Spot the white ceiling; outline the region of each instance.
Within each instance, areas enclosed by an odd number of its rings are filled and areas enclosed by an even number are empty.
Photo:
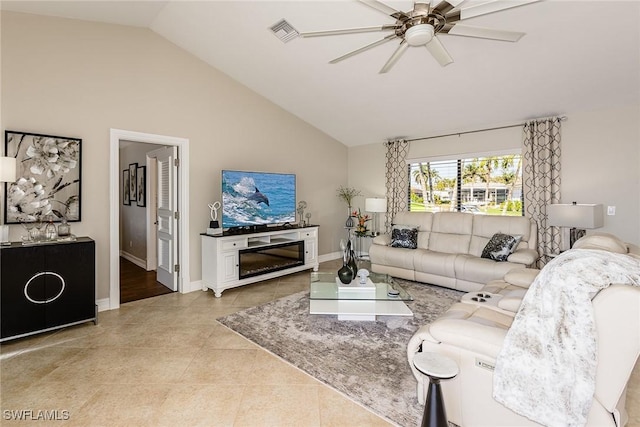
[[[393,19],[357,1],[273,1],[269,0],[247,1],[2,1],[1,9],[147,27],[348,146],[375,143],[394,137],[415,138],[518,123],[531,118],[575,112],[640,103],[640,1],[549,0],[467,20],[469,25],[526,32],[526,36],[516,43],[443,35],[439,37],[456,62],[441,68],[423,47],[410,48],[388,74],[377,73],[398,46],[395,40],[333,65],[327,61],[381,38],[389,33],[372,33],[313,38],[298,38],[284,44],[268,29],[283,17],[299,31],[307,31],[390,24]],[[410,10],[413,2],[393,0],[385,3],[401,10]]]

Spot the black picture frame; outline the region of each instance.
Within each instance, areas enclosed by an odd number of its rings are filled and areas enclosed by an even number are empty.
[[[17,181],[13,183],[5,183],[4,202],[4,224],[13,224],[34,222],[50,214],[53,222],[59,222],[64,218],[69,222],[81,222],[81,181],[82,139],[70,137],[6,130],[5,135],[5,156],[17,158]]]
[[[130,188],[129,194],[129,198],[131,202],[136,201],[137,199],[137,181],[136,176],[138,163],[132,163],[130,164],[129,165],[130,183],[129,190]]]
[[[137,206],[142,207],[146,207],[146,166],[139,166],[137,169],[137,177],[136,175],[137,181]]]
[[[122,189],[122,195],[123,205],[127,205],[129,206],[131,205],[130,196],[129,198],[130,192],[130,176],[129,171],[130,170],[127,169],[123,170]]]

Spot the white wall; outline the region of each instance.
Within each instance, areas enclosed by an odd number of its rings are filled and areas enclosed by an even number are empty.
[[[234,169],[297,173],[297,196],[307,202],[312,222],[320,225],[319,250],[320,255],[337,251],[343,233],[344,209],[335,195],[336,188],[347,183],[347,150],[345,146],[152,32],[139,28],[8,12],[3,12],[1,18],[1,128],[82,138],[82,222],[72,224],[74,234],[90,236],[96,240],[97,278],[97,299],[109,296],[109,129],[114,128],[190,139],[190,159],[190,277],[193,282],[201,278],[200,233],[206,230],[209,219],[208,203],[220,199],[220,169]],[[10,238],[20,239],[20,226],[11,226]]]
[[[595,203],[616,206],[616,216],[605,216],[605,225],[600,231],[612,233],[631,243],[640,244],[640,105],[635,105],[594,112],[567,114],[567,120],[562,122],[561,145],[562,155],[561,186],[562,202]],[[420,158],[506,150],[521,146],[522,132],[520,128],[501,130],[411,142],[409,158]],[[364,189],[367,194],[384,194],[384,147],[381,143],[349,148],[349,184],[357,188]],[[363,162],[367,167],[356,167]]]

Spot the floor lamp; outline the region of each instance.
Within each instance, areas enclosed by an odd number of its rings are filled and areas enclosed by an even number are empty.
[[[577,240],[585,235],[585,229],[595,229],[604,226],[603,204],[578,204],[574,202],[571,204],[557,204],[547,205],[548,225],[560,227],[565,227],[562,238],[563,250],[570,249]],[[569,241],[568,248],[566,242]],[[567,232],[569,236],[567,240]]]
[[[365,198],[365,211],[370,212],[374,214],[373,221],[373,226],[372,235],[379,235],[378,226],[378,213],[387,212],[387,202],[386,198]]]
[[[16,182],[16,170],[17,162],[15,157],[0,157],[0,182]],[[9,226],[2,223],[0,226],[0,245],[10,245],[9,236]]]

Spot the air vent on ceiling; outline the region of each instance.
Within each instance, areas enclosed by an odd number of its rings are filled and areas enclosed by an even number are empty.
[[[282,20],[275,24],[270,28],[277,37],[285,43],[295,38],[299,35],[298,31],[290,24],[286,20],[282,19]]]

